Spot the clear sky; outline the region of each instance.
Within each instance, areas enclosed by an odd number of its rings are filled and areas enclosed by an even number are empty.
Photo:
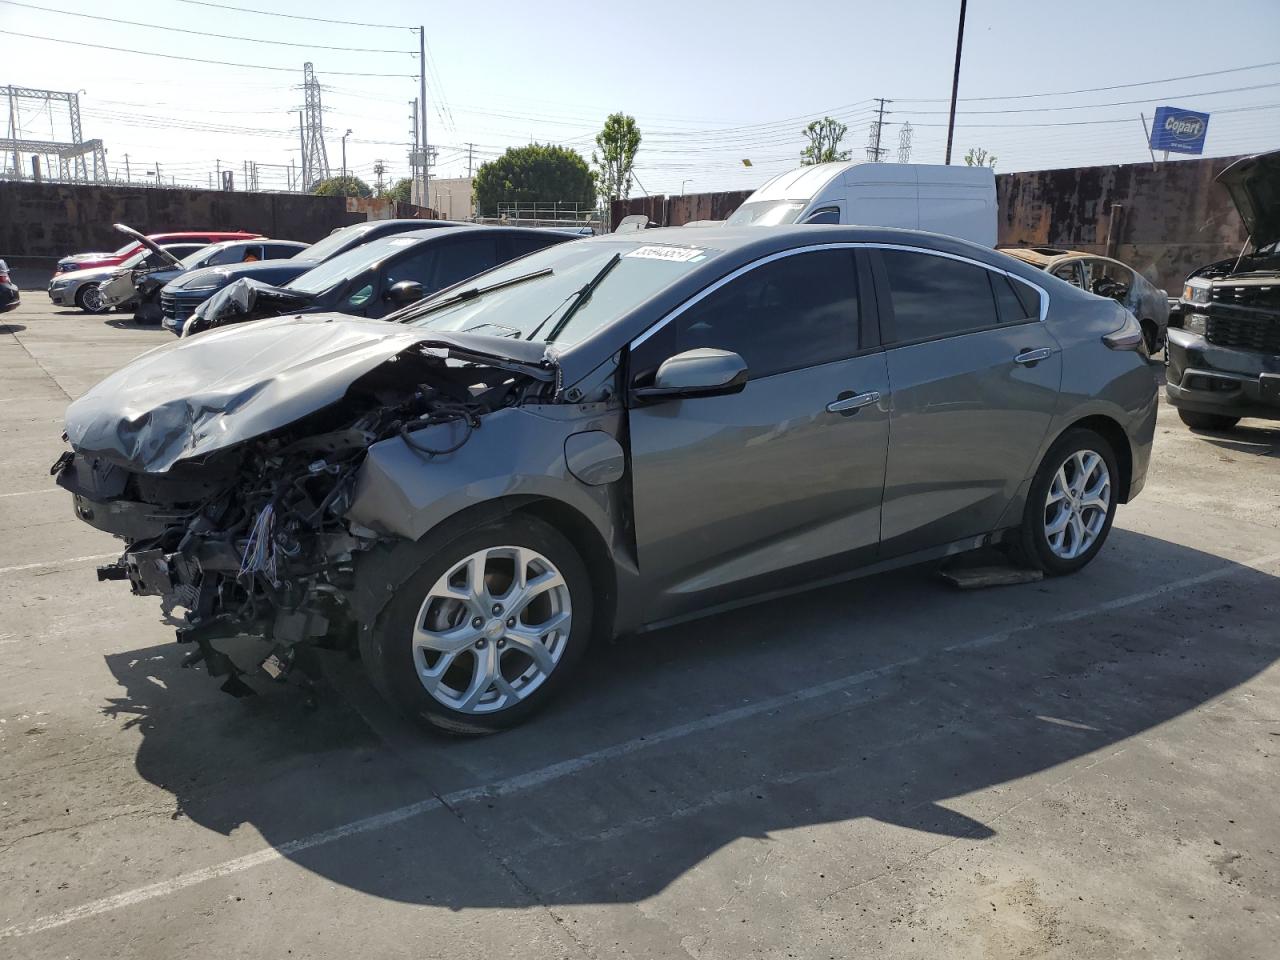
[[[397,1],[357,4],[324,0],[115,2],[111,0],[0,0],[0,83],[83,92],[84,136],[106,140],[109,167],[123,178],[126,153],[135,178],[159,162],[165,179],[204,185],[213,169],[258,161],[262,186],[284,188],[283,166],[297,161],[302,62],[310,59],[324,87],[328,157],[335,175],[341,164],[340,135],[349,128],[348,167],[370,181],[376,160],[385,161],[388,179],[407,174],[410,100],[417,95],[416,24],[428,26],[429,141],[440,146],[437,175],[464,175],[470,142],[476,164],[529,140],[563,143],[590,155],[593,136],[611,110],[634,114],[642,130],[637,193],[745,189],[798,163],[804,123],[828,114],[848,124],[845,147],[864,157],[874,98],[888,98],[882,144],[896,160],[903,122],[913,126],[912,161],[942,162],[959,0],[733,2],[649,0],[641,4],[499,0],[444,4]],[[1212,112],[1205,154],[1226,155],[1280,148],[1280,0],[1078,0],[1050,5],[1013,0],[969,0],[955,158],[977,145],[997,156],[1000,171],[1146,160],[1140,114],[1165,103]],[[61,118],[27,103],[18,119],[22,137],[43,138],[60,132]],[[297,16],[404,26],[356,26],[241,12],[229,5]],[[67,41],[167,54],[173,59],[73,45]],[[191,58],[282,68],[271,70],[191,62]],[[227,35],[226,40],[160,27]],[[351,46],[382,52],[318,49]]]

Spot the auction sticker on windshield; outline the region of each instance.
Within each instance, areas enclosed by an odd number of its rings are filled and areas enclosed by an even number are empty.
[[[701,249],[664,246],[643,246],[624,255],[629,258],[651,259],[676,262],[689,262],[703,255],[705,251]]]

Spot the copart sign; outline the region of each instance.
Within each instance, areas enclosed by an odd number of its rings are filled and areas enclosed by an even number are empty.
[[[1152,128],[1150,144],[1151,149],[1190,154],[1202,154],[1210,115],[1171,106],[1161,106],[1156,109]]]

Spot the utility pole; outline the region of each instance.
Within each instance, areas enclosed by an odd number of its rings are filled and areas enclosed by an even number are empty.
[[[952,90],[945,157],[945,164],[949,165],[951,161],[956,108],[958,91],[967,0],[961,0],[960,7]]]
[[[308,166],[304,127],[304,115],[302,110],[298,112],[299,121],[300,145],[301,148],[300,159],[300,169],[299,192],[305,192],[308,181]]]
[[[380,197],[383,192],[385,167],[384,161],[380,160],[375,162],[373,169],[376,177],[376,195]]]
[[[469,142],[468,143],[468,157],[467,176],[469,180],[472,176],[472,163],[474,144]]]
[[[347,129],[341,139],[342,145],[342,188],[344,197],[349,195],[347,180],[346,149],[346,139],[352,133],[352,129]]]
[[[21,177],[21,171],[17,141],[18,133],[16,125],[14,91],[11,85],[6,88],[8,94],[9,110],[9,132],[10,138],[14,143],[13,151],[12,168],[15,177]]]
[[[411,109],[412,152],[410,156],[411,182],[416,183],[418,177],[420,164],[419,120],[418,113],[418,102],[416,98],[410,101]],[[412,201],[413,193],[411,188],[410,198]]]
[[[426,66],[425,27],[420,25],[418,29],[419,35],[419,46],[420,88],[419,105],[421,113],[421,140],[423,152],[423,186],[422,191],[424,201],[429,197],[430,160],[427,115],[426,86],[425,80]]]
[[[124,155],[126,170],[126,179],[127,183],[131,183],[131,178],[129,156],[126,152]]]

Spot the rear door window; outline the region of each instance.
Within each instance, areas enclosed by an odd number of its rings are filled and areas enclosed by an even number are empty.
[[[900,250],[881,250],[881,254],[890,289],[892,305],[892,320],[885,332],[887,341],[899,343],[924,341],[957,335],[994,326],[1001,322],[988,270],[977,265],[945,257]]]
[[[493,236],[455,238],[431,245],[435,253],[434,268],[429,278],[428,293],[443,289],[493,267],[499,263],[497,238]]]

